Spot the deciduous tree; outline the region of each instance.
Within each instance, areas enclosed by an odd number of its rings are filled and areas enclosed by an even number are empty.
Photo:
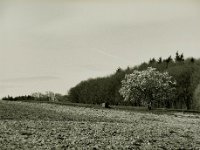
[[[174,97],[175,93],[175,81],[173,81],[172,77],[166,72],[162,73],[151,67],[148,67],[147,70],[141,71],[139,71],[135,70],[132,74],[126,75],[124,80],[122,80],[122,86],[120,90],[119,91],[120,93],[123,97],[125,101],[131,101],[148,106],[150,108],[153,106],[158,108],[160,103],[164,103],[169,100],[170,100]]]

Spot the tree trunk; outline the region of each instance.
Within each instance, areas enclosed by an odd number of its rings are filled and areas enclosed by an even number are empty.
[[[152,102],[149,102],[148,106],[148,110],[152,110]]]

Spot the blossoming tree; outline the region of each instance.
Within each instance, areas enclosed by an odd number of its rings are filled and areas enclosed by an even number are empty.
[[[159,107],[160,102],[161,103],[163,104],[170,100],[172,100],[175,95],[175,87],[176,83],[172,78],[167,72],[162,73],[156,70],[155,68],[150,67],[146,69],[148,70],[140,71],[135,70],[132,74],[126,75],[124,80],[122,80],[122,86],[120,90],[119,91],[120,93],[123,97],[125,101],[132,101],[132,102],[146,106],[150,109],[154,106]]]

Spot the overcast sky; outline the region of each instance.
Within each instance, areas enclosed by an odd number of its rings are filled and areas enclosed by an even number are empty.
[[[111,74],[119,67],[125,68],[128,66],[133,66],[149,60],[149,58],[154,57],[158,58],[159,56],[166,57],[170,55],[174,55],[177,50],[184,53],[186,57],[193,56],[199,59],[200,55],[200,0],[115,0],[0,0],[0,92],[0,96],[29,94],[38,91],[42,92],[47,91],[52,91],[66,94],[70,87],[74,86],[81,81],[93,77],[97,77]]]

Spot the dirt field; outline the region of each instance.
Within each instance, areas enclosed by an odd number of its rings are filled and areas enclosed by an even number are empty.
[[[10,102],[0,101],[0,149],[46,149],[127,149],[200,149],[200,115],[196,114],[177,113],[175,112],[168,114],[164,114],[160,115],[149,112],[143,113],[134,111],[130,111],[107,109],[102,109],[79,107],[55,105],[53,104],[18,102]]]

